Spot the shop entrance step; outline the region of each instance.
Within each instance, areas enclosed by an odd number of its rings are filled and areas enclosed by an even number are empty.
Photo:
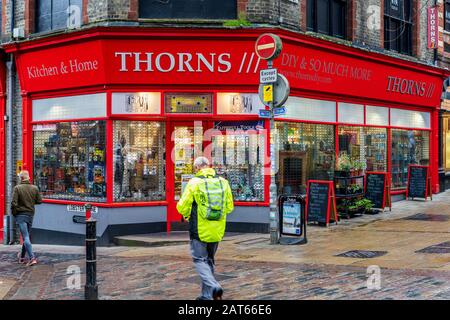
[[[115,245],[121,246],[136,247],[158,247],[169,246],[184,245],[189,244],[189,231],[173,231],[169,233],[165,232],[158,233],[144,234],[129,235],[119,236],[114,237],[113,241]],[[230,232],[225,234],[224,241],[231,240],[235,240],[241,233],[234,233]]]

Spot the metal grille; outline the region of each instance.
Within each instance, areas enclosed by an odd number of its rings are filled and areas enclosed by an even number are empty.
[[[307,180],[313,179],[324,180],[331,180],[334,174],[335,158],[335,130],[333,125],[323,125],[300,123],[276,122],[277,145],[279,150],[277,160],[279,171],[276,176],[277,184],[279,187],[279,193],[288,194],[302,193],[305,189]]]
[[[364,130],[364,139],[366,150],[365,148],[365,153],[366,171],[374,171],[383,172],[387,171],[387,129],[380,128],[366,127]]]
[[[255,129],[247,130],[234,130],[228,129],[211,138],[213,147],[212,152],[213,165],[218,174],[228,179],[233,195],[235,201],[264,201],[264,160],[266,136]]]
[[[391,166],[392,184],[393,188],[405,188],[407,184],[408,166],[410,164],[429,165],[429,144],[430,146],[429,137],[429,132],[416,130],[393,130],[391,132],[392,136],[391,161]]]
[[[404,218],[401,219],[403,220],[412,220],[425,221],[429,221],[444,222],[449,220],[449,216],[448,215],[434,214],[429,214],[420,213]]]
[[[137,121],[114,121],[114,127],[114,201],[153,201],[165,199],[165,129],[164,123],[157,122]]]
[[[386,253],[387,255],[387,251],[377,251],[357,250],[352,250],[337,255],[335,255],[339,257],[358,258],[373,258],[385,255]]]
[[[87,121],[85,122],[64,122],[51,125],[37,125],[33,126],[34,152],[34,180],[45,198],[56,199],[106,202],[106,164],[105,129],[106,125],[105,121]]]
[[[450,253],[450,240],[449,242],[445,242],[427,247],[423,249],[416,251],[416,253],[421,253],[440,254],[446,254]]]

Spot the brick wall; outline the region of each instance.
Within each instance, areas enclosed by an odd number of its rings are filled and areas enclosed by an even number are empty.
[[[380,48],[383,46],[382,33],[383,0],[359,0],[355,2],[355,13],[354,42],[359,45],[371,48]]]

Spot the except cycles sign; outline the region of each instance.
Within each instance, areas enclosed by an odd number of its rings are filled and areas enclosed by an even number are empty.
[[[273,83],[277,81],[277,69],[271,68],[273,69],[265,69],[260,71],[260,83],[264,83],[265,84],[269,83]]]

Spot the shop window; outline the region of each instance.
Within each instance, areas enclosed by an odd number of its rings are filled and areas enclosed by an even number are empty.
[[[346,103],[339,103],[338,106],[338,119],[340,123],[365,124],[364,123],[364,107],[365,106],[361,105]]]
[[[257,94],[243,93],[217,93],[217,114],[235,115],[250,114],[258,115],[260,109],[264,109],[265,107]]]
[[[443,119],[444,123],[444,136],[443,138],[445,142],[444,148],[445,152],[445,165],[446,171],[450,171],[450,118],[445,118]]]
[[[161,93],[157,92],[141,92],[139,93],[112,93],[112,114],[125,114],[129,115],[140,114],[161,114]]]
[[[366,123],[367,125],[388,126],[389,124],[389,108],[385,107],[371,106],[366,106]]]
[[[413,0],[386,0],[384,8],[384,45],[385,49],[409,55],[412,55],[412,4]]]
[[[450,31],[450,0],[445,0],[444,20],[444,28],[446,31]]]
[[[423,112],[406,110],[391,108],[390,112],[391,112],[390,122],[391,126],[398,127],[414,128],[423,129],[431,129],[430,116],[430,112]]]
[[[339,126],[339,156],[346,154],[350,159],[352,161],[353,169],[364,171],[368,171],[387,172],[387,129],[383,128],[348,126]]]
[[[99,93],[97,94],[81,95],[42,99],[37,99],[33,100],[33,121],[46,121],[59,120],[80,119],[106,117],[106,93]]]
[[[167,94],[165,97],[165,113],[185,113],[189,114],[196,113],[212,113],[212,94]]]
[[[65,29],[72,25],[74,21],[81,21],[82,5],[82,0],[38,0],[35,2],[36,10],[36,25],[35,32],[43,32],[53,30]],[[73,15],[79,15],[78,17],[74,17]]]
[[[237,15],[237,0],[224,0],[220,1],[214,0],[192,0],[188,1],[184,0],[139,0],[139,18],[162,19],[236,19]]]
[[[429,132],[416,130],[400,130],[392,129],[391,132],[392,137],[391,160],[391,167],[392,185],[393,189],[399,189],[406,188],[407,184],[408,164],[429,165],[430,142],[429,141]]]
[[[216,122],[214,126],[215,130],[212,139],[211,157],[213,166],[216,170],[218,175],[221,175],[229,181],[235,201],[264,201],[264,168],[266,144],[266,136],[262,130],[264,126],[264,122],[260,121],[243,121],[239,122]]]
[[[34,166],[33,170],[35,183],[38,187],[44,198],[69,200],[102,202],[106,201],[106,176],[105,121],[88,121],[84,122],[62,122],[54,124],[38,125],[33,125],[33,136],[34,142],[33,146]]]
[[[128,202],[133,201],[150,201],[165,200],[166,177],[165,176],[165,128],[164,124],[159,122],[137,121],[114,121],[114,138],[113,142],[114,154],[114,201],[120,202],[124,201]]]
[[[307,27],[308,31],[311,31],[329,35],[334,37],[345,38],[347,0],[308,0],[307,5]]]
[[[331,125],[308,124],[302,123],[276,122],[276,127],[278,139],[278,160],[277,158],[278,171],[276,175],[276,180],[279,194],[293,195],[306,193],[307,180],[332,180],[334,175],[335,159],[335,127]]]
[[[281,116],[277,116],[278,120],[284,118],[289,119],[310,121],[325,122],[336,122],[336,102],[330,101],[309,99],[305,98],[293,97],[289,97],[285,104],[286,108],[286,114]]]

